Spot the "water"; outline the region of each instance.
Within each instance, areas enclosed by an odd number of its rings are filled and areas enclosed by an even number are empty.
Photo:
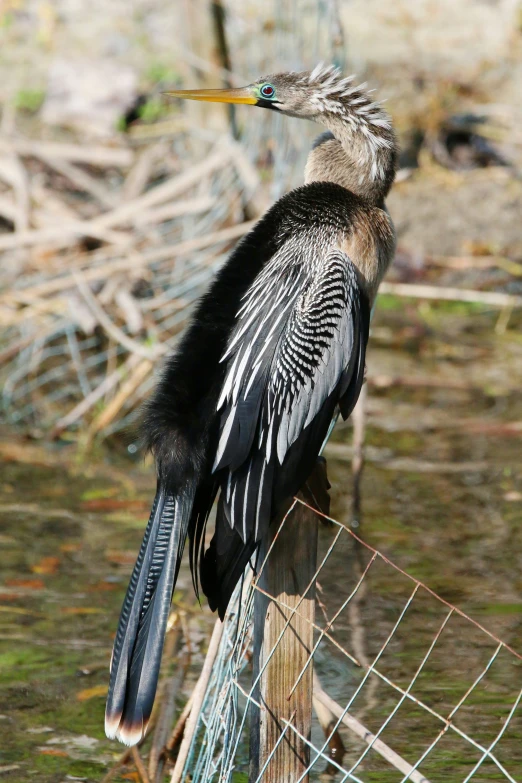
[[[369,360],[370,387],[367,441],[369,458],[363,481],[364,518],[357,532],[370,544],[516,649],[522,652],[522,472],[520,458],[521,419],[522,341],[515,315],[504,334],[495,332],[497,313],[454,306],[417,307],[385,299],[375,321]],[[0,453],[3,457],[0,485],[0,537],[2,569],[0,589],[0,774],[10,783],[36,778],[42,783],[79,779],[99,782],[122,749],[103,737],[103,714],[110,650],[123,595],[155,489],[151,467],[124,459],[118,443],[82,462],[66,447],[29,445],[4,432]],[[428,673],[419,680],[418,691],[440,712],[451,710],[495,648],[493,642],[455,616],[442,636]],[[372,567],[361,600],[335,623],[334,636],[340,644],[372,660],[409,594],[406,581],[381,562]],[[422,658],[445,614],[427,594],[419,599],[381,663],[392,680],[404,687]],[[502,727],[512,694],[522,687],[522,665],[502,651],[488,687],[479,688],[461,723],[483,743]],[[410,760],[432,741],[441,727],[408,703],[402,706],[382,737]],[[326,609],[332,613],[368,558],[346,536],[320,579]],[[335,432],[329,458],[333,517],[351,522],[351,483],[348,451],[352,431],[344,425]],[[337,701],[346,703],[362,674],[331,644],[318,661],[323,687]],[[194,651],[185,697],[200,666],[211,616],[192,602],[188,569],[184,566],[175,600],[187,613]],[[460,740],[447,736],[428,771],[432,781],[461,781],[476,759]],[[354,714],[375,732],[399,697],[380,680],[354,704]],[[498,748],[498,756],[515,780],[522,780],[522,721],[520,708]],[[402,777],[368,762],[357,771],[363,780],[398,781]],[[475,781],[503,780],[491,764],[476,774]],[[348,761],[361,746],[343,731]],[[320,533],[323,551],[334,534],[326,527]],[[113,780],[136,780],[130,766]]]

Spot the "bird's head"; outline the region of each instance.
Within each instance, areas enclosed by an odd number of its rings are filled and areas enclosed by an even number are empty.
[[[289,73],[283,73],[264,77],[245,87],[220,89],[182,90],[170,91],[165,94],[170,96],[199,101],[252,105],[293,114],[299,113],[299,116],[310,116],[310,112],[306,110],[308,91],[304,89],[305,85],[300,83],[305,74]]]
[[[397,145],[390,117],[372,97],[364,84],[358,85],[352,76],[344,77],[336,67],[319,65],[313,71],[280,73],[267,76],[245,87],[216,90],[181,90],[167,93],[172,96],[203,101],[253,105],[277,111],[287,115],[312,120],[325,126],[338,143],[336,154],[332,154],[332,146],[316,144],[309,156],[305,173],[305,181],[324,180],[334,181],[376,203],[381,203],[393,182],[397,156]],[[344,153],[340,154],[339,145]]]
[[[279,73],[264,77],[245,87],[215,90],[182,90],[167,92],[171,96],[195,100],[237,104],[249,104],[277,111],[292,116],[319,121],[325,115],[334,115],[355,125],[362,124],[373,124],[377,127],[389,127],[389,120],[378,104],[372,101],[365,89],[366,85],[356,85],[353,76],[343,78],[338,68],[320,65],[312,71]]]

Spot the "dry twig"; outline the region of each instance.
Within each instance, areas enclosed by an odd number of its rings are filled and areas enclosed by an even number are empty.
[[[150,783],[149,777],[146,769],[137,747],[134,745],[131,749],[131,754],[142,783]]]
[[[73,275],[79,290],[92,313],[103,328],[112,339],[126,348],[127,351],[147,359],[153,361],[167,351],[166,347],[162,345],[158,344],[152,348],[148,348],[126,335],[119,327],[114,324],[97,302],[89,287],[87,286],[83,277],[79,271],[73,271]]]
[[[51,438],[57,438],[63,431],[83,417],[107,392],[114,388],[125,375],[135,367],[140,358],[133,352],[123,365],[113,372],[108,375],[93,391],[64,416],[57,421],[51,432]]]
[[[81,169],[67,161],[47,156],[39,156],[48,166],[64,176],[74,185],[80,189],[88,193],[105,208],[111,209],[115,207],[117,202],[117,197],[95,178]]]
[[[199,715],[212,669],[219,647],[223,631],[223,623],[218,619],[216,621],[205,660],[200,677],[193,691],[192,706],[186,725],[180,749],[172,775],[171,783],[179,783],[190,748],[192,738],[196,729]]]
[[[193,692],[189,697],[173,729],[169,740],[166,744],[165,749],[166,753],[171,754],[178,746],[182,740],[186,724],[187,721],[192,709],[193,699]]]
[[[134,152],[130,148],[67,143],[34,141],[30,140],[0,138],[0,153],[10,153],[15,152],[22,156],[44,157],[86,163],[94,166],[107,167],[112,166],[127,168],[134,162]]]
[[[118,414],[128,399],[152,370],[154,365],[150,360],[144,359],[131,371],[129,377],[125,380],[116,394],[99,415],[94,419],[89,428],[89,437],[93,437],[111,424]]]
[[[423,774],[416,770],[404,759],[381,740],[374,735],[359,721],[354,717],[348,713],[336,702],[324,692],[318,680],[314,678],[314,698],[328,709],[335,717],[338,720],[369,745],[371,744],[372,748],[403,774],[408,775],[412,783],[429,783],[429,781]]]
[[[114,273],[142,267],[170,258],[174,259],[220,243],[226,243],[245,235],[253,226],[256,221],[248,221],[241,224],[212,232],[206,235],[182,242],[178,244],[160,248],[115,259],[97,267],[92,267],[84,270],[82,274],[84,282],[91,282],[97,280],[101,280]],[[75,283],[74,274],[71,272],[61,276],[24,289],[13,290],[0,297],[0,302],[12,303],[22,301],[22,297],[33,296],[44,296],[73,287]]]
[[[522,307],[522,297],[498,292],[486,292],[469,289],[462,289],[450,287],[414,284],[383,282],[379,289],[379,294],[390,294],[398,296],[415,298],[453,301],[474,303],[478,303],[495,307]]]
[[[190,653],[187,646],[181,660],[179,662],[174,675],[165,681],[162,696],[158,717],[153,737],[151,750],[149,756],[149,774],[152,783],[160,783],[167,753],[167,745],[174,715],[176,697],[179,693],[187,673],[190,662]],[[169,660],[179,653],[183,636],[178,625],[175,639],[171,633],[171,639],[167,638],[165,657]]]

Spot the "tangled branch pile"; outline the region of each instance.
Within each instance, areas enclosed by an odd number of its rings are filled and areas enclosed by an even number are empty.
[[[199,296],[231,243],[247,231],[251,224],[245,217],[256,212],[251,200],[259,177],[240,147],[227,137],[209,138],[183,127],[167,141],[133,145],[87,147],[73,144],[0,141],[0,178],[5,185],[0,202],[2,218],[17,230],[0,235],[0,248],[4,257],[0,277],[0,321],[2,328],[0,347],[4,407],[12,421],[53,429],[55,435],[82,422],[92,435],[125,426],[128,416],[149,389],[154,361],[172,348],[189,315],[192,302]]]

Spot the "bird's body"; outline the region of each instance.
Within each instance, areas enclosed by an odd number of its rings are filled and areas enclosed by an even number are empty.
[[[299,87],[308,90],[316,116],[331,132],[320,137],[309,155],[304,185],[280,199],[236,248],[201,301],[175,355],[169,360],[146,410],[144,426],[145,440],[157,459],[158,488],[147,530],[123,607],[114,648],[106,720],[107,733],[133,745],[144,733],[154,698],[169,607],[187,532],[195,586],[199,582],[211,605],[223,618],[232,591],[271,523],[309,477],[336,412],[348,417],[356,402],[362,385],[371,306],[394,250],[394,231],[383,202],[394,176],[395,142],[387,116],[333,69],[316,70],[312,74],[286,74],[255,86],[261,96],[254,101],[239,97],[237,101],[266,105],[265,87],[288,96],[287,114],[299,114]],[[204,546],[206,521],[217,495],[218,501],[215,532],[207,551]],[[352,97],[347,120],[337,108]],[[288,87],[277,82],[294,76]]]

